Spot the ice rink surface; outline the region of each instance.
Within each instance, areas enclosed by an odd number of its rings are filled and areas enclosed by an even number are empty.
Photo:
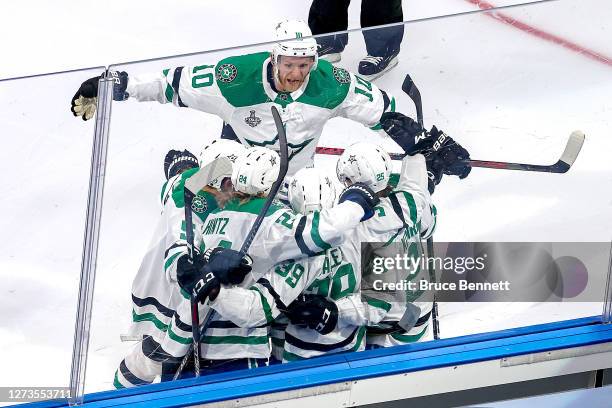
[[[422,92],[425,124],[440,127],[471,151],[472,158],[546,164],[557,160],[571,131],[581,129],[588,138],[572,170],[560,175],[474,169],[466,180],[445,178],[433,197],[439,212],[436,241],[610,241],[612,234],[612,100],[612,24],[612,6],[605,0],[563,0],[502,11],[505,20],[480,13],[422,21],[406,25],[399,66],[375,82],[398,98],[397,110],[414,116],[414,107],[400,89],[405,73],[410,73]],[[66,385],[69,378],[88,181],[93,123],[72,118],[68,102],[82,81],[102,72],[98,69],[0,82],[0,133],[5,146],[0,153],[2,208],[0,247],[0,355],[5,369],[0,376],[0,385]],[[156,1],[80,3],[77,10],[67,1],[24,1],[6,6],[0,27],[3,40],[0,78],[19,76],[215,49],[270,40],[274,25],[284,17],[306,18],[310,2],[267,1],[266,9],[247,0],[229,3],[185,1],[177,5]],[[207,114],[153,103],[113,103],[113,107],[86,385],[86,392],[110,389],[115,368],[132,344],[120,342],[119,335],[126,332],[130,321],[130,284],[149,242],[159,212],[158,197],[163,180],[163,158],[168,149],[186,147],[196,153],[204,142],[219,135],[220,120]],[[441,336],[448,337],[600,314],[602,304],[597,303],[529,304],[440,304]],[[373,139],[397,151],[391,142],[354,123],[338,118],[327,123],[320,145],[343,147],[356,140]],[[133,74],[184,64],[215,63],[220,57],[266,49],[261,47],[117,66]],[[453,0],[422,2],[404,0],[405,18],[411,19],[478,9],[471,1]],[[354,72],[365,52],[362,34],[352,33],[340,65]],[[357,28],[360,17],[357,0],[350,6],[350,28]],[[333,169],[335,158],[318,156],[315,163]],[[594,53],[608,58],[608,63],[590,56]],[[497,6],[513,3],[496,1]]]

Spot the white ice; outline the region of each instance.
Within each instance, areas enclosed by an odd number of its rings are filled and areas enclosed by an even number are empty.
[[[407,24],[399,66],[375,82],[398,97],[398,110],[413,115],[413,106],[399,89],[405,73],[410,73],[422,92],[426,125],[438,125],[470,150],[473,158],[541,163],[557,160],[571,131],[581,129],[588,138],[574,167],[567,174],[558,175],[474,169],[465,181],[446,177],[433,196],[440,213],[436,241],[610,241],[612,228],[612,130],[612,67],[479,14]],[[4,143],[0,155],[1,216],[0,257],[0,358],[3,364],[0,386],[67,385],[69,377],[88,183],[93,123],[73,119],[68,104],[81,81],[100,73],[101,68],[86,71],[0,83],[0,134]],[[273,25],[282,17],[306,17],[310,2],[267,2],[235,1],[230,3],[186,1],[179,4],[157,1],[110,2],[67,2],[25,1],[4,5],[0,23],[2,39],[0,77],[12,77],[206,50],[270,40]],[[131,344],[120,342],[119,335],[126,332],[130,321],[130,286],[152,232],[159,209],[158,196],[163,179],[162,162],[167,149],[187,147],[197,152],[201,144],[218,134],[221,121],[207,114],[158,104],[129,102],[113,104],[113,109],[86,385],[87,392],[111,389],[114,371]],[[600,314],[602,303],[585,304],[440,304],[442,336],[447,337]],[[612,8],[605,0],[561,1],[504,11],[507,15],[612,58]],[[326,126],[321,145],[345,146],[353,140],[372,138],[393,149],[393,144],[359,125],[335,118]],[[474,10],[466,1],[403,2],[407,19]],[[221,56],[250,51],[234,51],[123,66],[128,72],[145,72],[188,62],[213,62]],[[341,64],[352,72],[365,54],[362,34],[352,33]],[[350,7],[350,28],[357,28],[360,16],[357,0]],[[317,157],[317,165],[333,167],[334,157]]]

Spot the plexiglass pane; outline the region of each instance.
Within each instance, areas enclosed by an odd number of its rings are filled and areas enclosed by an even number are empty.
[[[0,81],[0,130],[3,146],[0,156],[2,199],[0,258],[0,304],[2,312],[0,343],[0,357],[5,368],[0,377],[3,386],[20,387],[68,387],[71,361],[87,201],[93,132],[93,122],[85,123],[74,118],[70,111],[70,102],[75,90],[73,85],[100,74],[103,68],[94,69],[11,80]]]
[[[469,151],[473,159],[552,165],[560,156],[571,132],[578,129],[586,133],[587,140],[569,173],[557,174],[474,168],[465,180],[445,175],[432,198],[438,209],[437,242],[607,242],[612,221],[609,206],[612,196],[608,183],[612,173],[606,155],[612,147],[606,115],[611,110],[610,47],[604,40],[611,11],[603,0],[561,1],[504,10],[500,12],[472,14],[405,24],[398,65],[372,82],[395,98],[396,110],[415,118],[415,107],[401,87],[408,72],[421,91],[425,126],[441,128]],[[130,330],[132,320],[149,322],[151,330],[167,331],[170,317],[152,301],[133,305],[131,297],[132,283],[143,261],[159,265],[158,284],[165,285],[162,254],[149,251],[159,242],[160,196],[165,179],[163,162],[168,149],[188,149],[197,155],[203,144],[221,135],[222,121],[219,117],[193,109],[154,102],[139,103],[133,94],[127,101],[113,102],[113,109],[103,217],[86,391],[112,389],[120,363],[133,347],[141,347],[141,332]],[[440,303],[440,329],[442,338],[601,314],[604,286],[589,303]],[[158,75],[158,100],[196,106],[187,94],[177,94],[172,84],[179,66],[192,77],[192,89],[213,86],[214,81],[231,85],[236,76],[232,60],[217,63],[226,57],[270,51],[271,45],[253,47],[115,66],[111,69],[128,73],[131,80],[144,74]],[[325,123],[318,146],[345,148],[355,141],[371,140],[397,154],[402,150],[381,131],[373,131],[354,121],[336,117]],[[349,32],[347,45],[337,66],[356,73],[366,52],[363,32]],[[259,113],[247,111],[241,101],[246,92],[233,94],[234,117],[223,110],[221,114],[245,127],[274,129]],[[315,155],[315,165],[334,175],[337,156]],[[259,75],[252,86],[263,99],[257,103],[269,103]],[[227,109],[226,101],[207,103],[206,110]],[[252,57],[255,71],[263,66],[265,57]],[[607,267],[588,271],[605,277]],[[369,82],[361,80],[361,91],[367,94]],[[331,80],[342,83],[341,70],[331,71],[339,75]],[[304,120],[299,113],[287,120]],[[190,342],[187,333],[180,341]]]

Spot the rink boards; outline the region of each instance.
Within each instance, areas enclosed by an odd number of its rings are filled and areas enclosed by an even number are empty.
[[[170,407],[199,405],[214,406],[264,406],[285,407],[328,406],[347,407],[414,398],[548,378],[595,371],[612,367],[612,324],[602,324],[600,316],[585,318],[422,343],[385,349],[327,357],[251,370],[245,370],[169,383],[157,384],[138,388],[104,392],[85,395],[85,407]],[[66,401],[48,401],[25,405],[32,407],[67,407]],[[492,395],[490,400],[500,399]]]

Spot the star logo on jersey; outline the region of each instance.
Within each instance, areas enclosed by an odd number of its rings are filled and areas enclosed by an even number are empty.
[[[332,186],[331,180],[327,177],[325,177],[325,182],[327,186],[331,188]]]
[[[293,188],[296,188],[297,186],[297,180],[294,179],[291,183],[291,187]]]
[[[204,213],[207,209],[207,203],[205,199],[199,196],[195,196],[193,200],[191,207],[192,211],[198,213]]]
[[[270,158],[270,162],[272,166],[276,165],[276,156],[275,158],[274,156]]]
[[[355,155],[350,155],[348,159],[348,162],[352,164],[356,163],[357,161]]]
[[[248,125],[253,128],[257,126],[261,123],[261,118],[256,116],[255,117],[255,112],[254,110],[250,110],[250,116],[244,119],[245,123]]]
[[[216,73],[216,80],[226,83],[232,82],[236,78],[237,74],[237,69],[235,65],[231,64],[223,64],[218,67]]]
[[[233,154],[231,154],[226,157],[233,163],[235,163],[236,159],[237,159],[237,155]]]
[[[334,77],[338,82],[342,84],[346,84],[351,82],[350,73],[346,70],[342,68],[337,67],[333,67],[333,73]]]

